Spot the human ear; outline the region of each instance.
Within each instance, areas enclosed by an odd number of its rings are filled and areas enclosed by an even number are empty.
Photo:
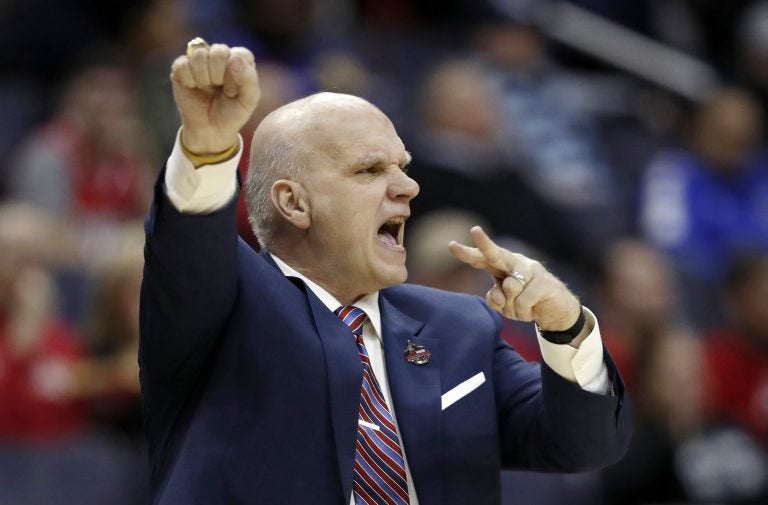
[[[310,219],[309,204],[306,190],[300,183],[289,180],[281,179],[272,184],[271,191],[271,200],[278,213],[285,219],[298,228],[303,229],[307,229],[310,224]]]

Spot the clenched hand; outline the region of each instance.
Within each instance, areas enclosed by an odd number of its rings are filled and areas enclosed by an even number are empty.
[[[250,117],[257,105],[260,97],[260,89],[253,54],[246,48],[214,44],[209,47],[205,44],[176,59],[172,65],[171,77],[175,100],[182,119],[182,141],[185,147],[194,154],[205,155],[220,153],[232,147],[238,140],[238,132]]]

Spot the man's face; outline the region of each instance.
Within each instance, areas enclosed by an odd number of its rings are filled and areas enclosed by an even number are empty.
[[[345,102],[338,107],[331,107],[316,116],[308,130],[308,143],[312,148],[311,157],[301,179],[308,193],[310,209],[309,245],[318,264],[309,268],[316,279],[340,296],[353,298],[405,281],[407,274],[405,263],[406,254],[403,242],[404,222],[410,216],[409,202],[419,191],[418,184],[405,173],[404,169],[410,158],[392,124],[386,116],[370,104]]]

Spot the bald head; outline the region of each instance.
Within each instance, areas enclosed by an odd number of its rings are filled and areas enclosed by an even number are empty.
[[[250,166],[245,189],[249,219],[262,247],[269,247],[275,226],[276,213],[271,201],[271,186],[280,179],[300,181],[303,174],[325,161],[330,161],[345,149],[345,144],[354,141],[354,131],[343,131],[346,119],[362,113],[371,114],[384,126],[392,127],[386,115],[368,101],[352,95],[327,92],[322,92],[292,102],[277,109],[265,117],[253,134],[250,156]]]

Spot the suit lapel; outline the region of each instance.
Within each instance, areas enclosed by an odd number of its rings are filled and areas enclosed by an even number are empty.
[[[307,288],[307,293],[317,329],[322,343],[328,379],[332,422],[336,446],[343,496],[347,497],[351,496],[352,488],[358,413],[362,373],[362,365],[352,336],[348,328]]]
[[[346,504],[352,494],[352,488],[358,413],[362,375],[362,366],[354,339],[346,325],[338,319],[300,279],[291,276],[289,280],[301,288],[306,293],[318,334],[323,348],[328,380],[331,416],[343,495]],[[262,252],[263,257],[278,270],[280,269],[269,254]]]
[[[399,311],[386,297],[383,290],[379,298],[387,376],[401,437],[419,500],[420,505],[438,505],[442,503],[442,468],[439,463],[442,459],[442,445],[440,363],[439,343],[437,339],[418,336],[423,324]],[[406,361],[403,353],[409,340],[426,347],[432,354],[427,364],[416,365]]]

